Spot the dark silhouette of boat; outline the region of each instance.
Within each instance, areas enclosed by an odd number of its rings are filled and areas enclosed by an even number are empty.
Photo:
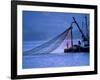
[[[70,28],[71,26],[70,38],[71,36],[70,41],[70,47],[68,47],[68,43],[67,42],[67,46],[64,50],[65,53],[70,52],[89,52],[89,34],[85,35],[84,35],[83,31],[82,31],[74,17],[73,18],[74,21],[72,22]],[[72,32],[73,26],[72,27],[73,23],[76,24],[77,28],[78,26],[79,32],[80,32],[82,36],[82,41],[84,42],[78,41],[78,44],[74,45],[73,44],[73,36]],[[87,18],[85,16],[86,24],[86,28],[87,26]],[[84,43],[84,46],[81,45],[81,43]],[[88,30],[87,29],[87,31],[88,31]]]
[[[77,45],[72,46],[74,47],[64,49],[64,52],[89,52],[89,47],[84,47]]]

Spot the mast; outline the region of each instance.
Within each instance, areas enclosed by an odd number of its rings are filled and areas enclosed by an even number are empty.
[[[87,39],[89,37],[88,30],[87,18],[85,15],[85,21],[86,29],[86,33]]]
[[[73,48],[73,35],[72,30],[72,26],[73,22],[71,25],[71,45]]]
[[[85,21],[86,25],[86,36],[88,40],[86,41],[88,42],[87,44],[89,47],[89,29],[88,28],[89,26],[86,15],[85,17]]]

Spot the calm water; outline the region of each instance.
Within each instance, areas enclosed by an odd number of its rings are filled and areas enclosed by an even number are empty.
[[[58,53],[54,53],[57,51],[55,51],[52,53],[43,55],[43,54],[34,55],[28,56],[23,56],[23,67],[24,69],[33,68],[38,68],[53,67],[66,67],[70,66],[68,67],[73,66],[84,66],[89,65],[89,53],[65,53],[64,54],[63,49],[59,48],[61,49],[56,50],[58,51]],[[37,46],[41,44],[37,44],[36,42],[27,42],[29,43],[25,42],[23,47],[23,51],[26,51],[32,49],[32,48]],[[40,43],[39,41],[38,43]],[[33,45],[34,43],[34,47]]]
[[[72,53],[65,53],[67,54],[63,53],[61,54],[53,54],[41,55],[27,56],[23,56],[23,68],[37,68],[52,67],[57,67],[72,66],[82,66],[89,65],[89,54],[87,53],[74,53],[76,54]]]

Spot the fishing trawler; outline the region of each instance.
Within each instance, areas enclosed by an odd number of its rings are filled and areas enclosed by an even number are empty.
[[[65,49],[64,50],[65,53],[70,52],[89,52],[89,34],[85,35],[81,29],[79,25],[75,19],[75,17],[73,17],[73,20],[75,21],[72,22],[70,28],[71,26],[70,31],[70,42],[67,42],[66,46],[67,45]],[[77,25],[75,26],[77,26],[82,37],[82,41],[78,40],[80,41],[77,41],[77,44],[73,44],[73,32],[72,34],[73,25],[72,27],[73,23]],[[85,16],[86,23],[86,27],[88,27],[87,24],[87,18]],[[83,45],[81,45],[82,42]]]

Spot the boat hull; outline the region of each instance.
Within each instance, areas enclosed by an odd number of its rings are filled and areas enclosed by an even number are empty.
[[[64,51],[65,53],[70,52],[89,52],[89,47],[76,47],[78,48],[74,48],[64,49]]]

